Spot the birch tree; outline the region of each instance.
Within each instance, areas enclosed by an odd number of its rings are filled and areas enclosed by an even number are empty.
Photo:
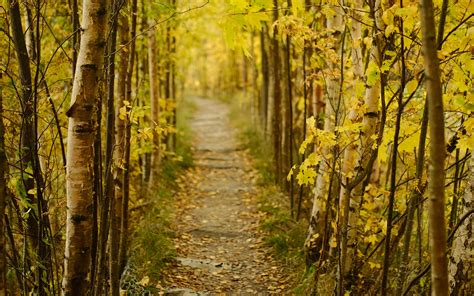
[[[333,156],[329,157],[333,152],[330,145],[321,142],[322,150],[321,154],[328,158],[320,163],[313,198],[313,203],[310,218],[308,233],[305,244],[309,255],[313,258],[319,257],[324,243],[323,240],[328,241],[326,229],[327,222],[327,209],[331,207],[328,200],[328,192],[330,173],[331,168],[328,164]],[[331,59],[328,75],[326,79],[326,94],[324,116],[324,125],[323,129],[325,133],[330,135],[334,133],[336,124],[335,119],[338,111],[337,102],[339,98],[339,93],[340,73],[337,73],[338,63]],[[339,52],[341,43],[339,39],[342,35],[343,27],[343,21],[341,9],[337,7],[332,14],[327,16],[326,23],[326,27],[333,40],[331,44],[331,53],[336,56]],[[332,59],[338,60],[333,56]]]
[[[70,107],[67,113],[69,120],[68,130],[67,171],[66,187],[67,191],[67,212],[65,258],[64,262],[63,295],[85,295],[88,288],[88,276],[91,259],[92,217],[92,207],[93,181],[92,177],[94,153],[93,148],[96,126],[95,109],[97,108],[96,99],[98,79],[100,75],[105,43],[105,35],[107,8],[105,0],[84,0],[83,6],[81,46],[79,50]]]
[[[456,233],[451,251],[449,266],[450,284],[452,295],[464,295],[474,291],[474,284],[472,280],[473,271],[474,247],[473,229],[474,221],[474,202],[473,198],[474,192],[474,154],[471,150],[471,157],[468,171],[470,175],[462,200],[463,208],[461,218],[467,217],[458,229]]]

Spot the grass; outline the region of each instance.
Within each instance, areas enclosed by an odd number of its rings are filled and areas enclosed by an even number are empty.
[[[128,295],[156,295],[159,291],[153,284],[158,283],[161,278],[161,270],[177,255],[172,240],[175,235],[171,228],[174,204],[174,194],[177,187],[175,180],[186,169],[193,165],[193,161],[190,141],[192,134],[188,124],[188,120],[194,110],[194,106],[189,101],[185,101],[179,106],[178,119],[178,131],[176,153],[175,157],[168,157],[162,161],[159,182],[149,193],[148,202],[146,206],[133,213],[132,222],[133,233],[130,242],[129,262],[122,281],[122,288],[126,290]]]

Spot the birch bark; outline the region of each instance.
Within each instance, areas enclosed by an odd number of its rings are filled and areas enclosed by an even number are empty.
[[[93,205],[92,201],[93,189],[93,181],[92,177],[94,153],[93,148],[97,122],[95,117],[97,85],[105,46],[106,9],[106,0],[84,0],[83,4],[82,37],[74,80],[70,107],[67,113],[69,120],[68,130],[67,173],[66,185],[67,197],[66,243],[65,248],[64,271],[62,295],[84,295],[89,287],[88,276],[91,259],[92,217]]]

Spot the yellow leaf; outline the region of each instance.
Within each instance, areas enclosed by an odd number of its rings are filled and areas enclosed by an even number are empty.
[[[377,236],[374,234],[373,234],[369,236],[364,239],[364,241],[368,242],[369,243],[375,244],[377,241]]]
[[[144,276],[139,282],[140,285],[144,287],[148,286],[150,282],[150,278],[148,276]]]
[[[382,266],[378,263],[376,263],[369,261],[369,265],[371,269],[376,268],[378,269]]]
[[[397,29],[394,25],[391,24],[387,26],[385,30],[385,36],[388,37],[394,32],[398,30]]]
[[[311,168],[306,168],[308,169],[301,169],[298,174],[296,178],[298,182],[299,185],[306,185],[310,184],[310,185],[314,184],[316,175],[316,173],[315,169]]]
[[[304,154],[307,146],[311,143],[312,143],[313,139],[313,135],[309,135],[303,142],[300,147],[299,149],[299,153],[302,154]]]
[[[290,170],[287,176],[287,181],[291,181],[291,177],[293,176],[294,170],[296,166],[295,164]]]
[[[418,131],[409,136],[401,142],[398,149],[400,150],[398,151],[404,151],[409,153],[414,152],[414,149],[419,146],[418,145],[419,142],[420,132]]]
[[[418,85],[418,81],[414,80],[412,80],[408,82],[406,86],[406,91],[407,89],[408,94],[411,94],[417,89]]]

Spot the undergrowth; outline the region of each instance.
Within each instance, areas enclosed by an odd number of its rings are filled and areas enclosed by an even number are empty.
[[[178,114],[178,130],[176,150],[176,155],[168,157],[161,162],[160,182],[147,192],[145,205],[132,212],[133,233],[130,239],[130,248],[129,261],[123,276],[122,289],[126,290],[128,295],[155,295],[160,291],[154,286],[161,280],[161,271],[177,254],[172,240],[175,235],[171,228],[174,204],[174,194],[177,187],[176,179],[183,171],[193,165],[193,161],[190,142],[191,132],[187,122],[195,107],[190,102],[185,101]]]

